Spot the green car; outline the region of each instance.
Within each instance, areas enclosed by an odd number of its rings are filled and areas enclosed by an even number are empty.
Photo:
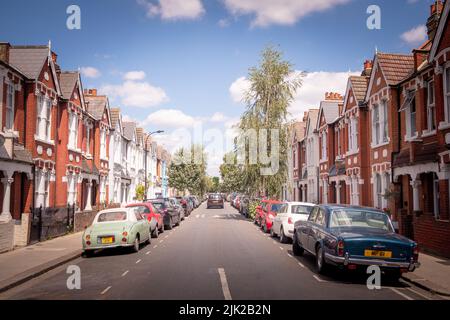
[[[150,223],[134,208],[119,208],[100,211],[96,216],[92,225],[85,230],[82,240],[83,249],[85,256],[91,256],[96,250],[113,248],[126,247],[131,248],[134,252],[138,252],[141,243],[150,243]]]

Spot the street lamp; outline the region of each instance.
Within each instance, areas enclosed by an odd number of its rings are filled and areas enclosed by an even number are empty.
[[[145,198],[147,198],[148,190],[148,184],[147,179],[148,181],[147,172],[147,161],[148,155],[147,144],[148,140],[152,135],[164,133],[164,131],[163,130],[159,130],[148,134],[145,140],[144,148],[145,152]]]

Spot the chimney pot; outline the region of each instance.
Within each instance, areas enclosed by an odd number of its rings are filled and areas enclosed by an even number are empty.
[[[0,43],[0,60],[5,62],[9,64],[9,57],[11,45],[8,43]]]

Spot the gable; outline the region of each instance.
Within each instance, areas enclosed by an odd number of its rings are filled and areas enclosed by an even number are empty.
[[[443,51],[450,47],[450,27],[448,23],[449,14],[450,8],[450,2],[446,1],[441,17],[436,35],[433,41],[433,43],[429,58],[430,63]]]
[[[387,82],[380,65],[376,56],[375,58],[374,67],[370,77],[369,86],[367,91],[365,100],[368,101],[371,96],[387,86]]]
[[[58,91],[57,88],[57,83],[53,73],[51,67],[48,63],[44,63],[38,78],[37,80],[42,83],[49,88]]]

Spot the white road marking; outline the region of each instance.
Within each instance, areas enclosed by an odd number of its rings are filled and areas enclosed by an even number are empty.
[[[286,254],[288,255],[288,257],[292,258],[294,257],[290,254]]]
[[[102,294],[100,295],[103,295],[107,293],[112,287],[110,286],[108,287],[100,293]]]
[[[317,275],[313,275],[314,278],[319,282],[329,282],[327,281],[322,279],[318,276]]]
[[[122,277],[126,276],[129,272],[129,270],[125,271],[122,275]]]
[[[390,288],[391,290],[404,298],[408,300],[414,300],[414,299],[405,294],[394,288]]]
[[[273,244],[277,244],[276,241],[273,240]]]
[[[164,241],[165,240],[160,240],[160,243],[163,243]]]
[[[300,262],[298,262],[298,265],[303,268],[305,268],[305,266]]]
[[[138,264],[143,260],[140,259],[136,261],[136,264]]]
[[[428,300],[432,300],[432,298],[425,295],[411,288],[406,288],[410,291]]]
[[[167,239],[169,236],[170,235],[167,235],[163,238]]]
[[[148,255],[152,252],[150,251],[146,252],[146,255]]]
[[[197,214],[195,217],[198,218],[201,216]]]
[[[201,218],[205,218],[205,214],[203,214],[202,213]]]
[[[225,300],[232,300],[231,295],[229,288],[225,271],[223,268],[219,268],[218,270],[220,277],[222,288]]]
[[[279,247],[281,251],[282,250],[283,252],[284,248],[280,247]]]
[[[152,248],[157,248],[159,246],[157,245],[156,245]]]

